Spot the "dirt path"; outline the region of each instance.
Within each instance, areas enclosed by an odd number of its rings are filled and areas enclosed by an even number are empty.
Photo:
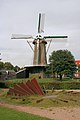
[[[40,116],[49,118],[53,120],[80,120],[80,107],[76,108],[64,108],[66,107],[60,108],[55,108],[43,109],[35,107],[26,106],[16,105],[12,105],[2,102],[0,102],[0,106],[3,106],[13,109],[20,111],[23,111],[24,112],[33,114],[38,115]]]

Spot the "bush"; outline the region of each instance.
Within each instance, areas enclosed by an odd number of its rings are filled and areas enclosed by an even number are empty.
[[[45,85],[46,89],[50,89],[48,90],[55,89],[53,90],[58,89],[80,89],[80,82],[74,81],[65,81],[61,82],[59,81],[55,81],[57,82],[44,83],[40,83],[41,86]]]
[[[6,87],[5,82],[0,82],[0,88],[7,88],[7,85]]]
[[[45,86],[45,88],[50,90],[53,89],[80,89],[80,80],[76,80],[75,78],[75,80],[67,79],[63,81],[55,80],[48,78],[49,79],[44,78],[46,79],[39,79],[38,81],[41,87]],[[29,79],[17,79],[15,80],[8,80],[3,83],[0,83],[3,85],[0,85],[1,88],[1,86],[8,87],[9,88],[15,86],[13,85],[18,84],[24,81],[25,82]]]

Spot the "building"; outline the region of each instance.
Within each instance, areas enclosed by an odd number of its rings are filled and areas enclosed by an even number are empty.
[[[13,79],[16,78],[16,74],[14,70],[0,70],[0,81],[5,80]]]
[[[76,65],[80,65],[80,60],[75,60]]]
[[[45,66],[40,66],[42,65],[38,66],[40,65],[36,66],[38,65],[34,66],[28,66],[21,70],[16,73],[16,77],[19,78],[29,78],[30,76],[30,74],[35,75],[41,78],[45,77],[45,72],[44,74],[45,68]]]
[[[75,62],[77,66],[77,72],[75,74],[75,78],[80,78],[79,65],[80,67],[80,60],[75,60]]]

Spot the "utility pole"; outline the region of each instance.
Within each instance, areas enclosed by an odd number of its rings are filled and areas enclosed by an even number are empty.
[[[51,60],[51,66],[52,78],[54,78],[53,67],[53,60]]]
[[[1,56],[1,52],[0,54]],[[0,59],[1,61],[1,57]]]

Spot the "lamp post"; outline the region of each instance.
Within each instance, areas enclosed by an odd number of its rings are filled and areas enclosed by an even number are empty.
[[[53,69],[53,60],[51,60],[51,66],[52,78],[54,78]]]
[[[1,56],[1,52],[0,54]],[[1,57],[0,59],[1,61]]]

